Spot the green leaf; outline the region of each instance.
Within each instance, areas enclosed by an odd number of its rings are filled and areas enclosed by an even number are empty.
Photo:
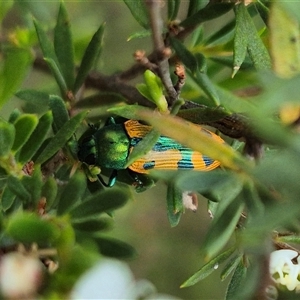
[[[53,204],[55,199],[56,199],[58,187],[57,186],[56,179],[52,178],[54,177],[49,177],[45,182],[42,188],[41,195],[43,197],[45,197],[47,205],[47,207],[46,205],[47,210],[51,209],[52,205]]]
[[[39,166],[35,166],[33,174],[30,176],[23,176],[22,181],[21,180],[22,184],[23,185],[30,195],[31,200],[29,204],[35,208],[37,208],[39,200],[41,199],[41,191],[43,182],[41,170]]]
[[[192,74],[195,74],[198,68],[198,63],[195,57],[194,56],[178,39],[170,37],[170,41],[171,45],[174,49],[177,55],[184,65],[190,70]]]
[[[21,199],[25,202],[27,202],[29,201],[31,197],[29,192],[26,189],[22,183],[20,179],[19,179],[14,176],[10,175],[7,180],[7,185],[10,190]]]
[[[79,68],[78,73],[76,77],[74,86],[73,90],[74,94],[77,92],[84,82],[91,69],[92,69],[97,59],[102,48],[104,30],[105,26],[105,23],[102,23],[96,32],[93,36],[89,44],[86,49]]]
[[[71,90],[73,87],[75,78],[74,75],[75,69],[73,44],[70,23],[65,4],[61,2],[56,25],[54,32],[54,47],[57,58],[64,78],[68,89]]]
[[[54,76],[57,83],[63,95],[67,95],[68,93],[68,91],[67,84],[61,71],[59,65],[56,61],[51,58],[49,58],[45,57],[44,59],[47,63]]]
[[[146,135],[133,149],[129,155],[127,159],[126,168],[139,158],[147,154],[153,147],[157,141],[160,136],[160,133],[156,130],[151,130],[150,132],[146,134]]]
[[[7,122],[4,122],[0,121],[0,157],[5,156],[8,154],[12,147],[15,139],[15,129],[13,125]]]
[[[168,20],[171,21],[177,17],[178,11],[180,6],[180,2],[182,1],[179,0],[168,0]],[[190,2],[192,2],[191,0]]]
[[[143,30],[138,32],[135,32],[132,34],[127,38],[127,42],[128,42],[135,39],[142,39],[140,38],[150,37],[152,35],[152,31],[148,29],[147,30]]]
[[[38,36],[39,42],[43,53],[44,59],[47,63],[55,78],[57,83],[61,90],[64,95],[67,95],[68,91],[67,84],[64,78],[59,61],[57,57],[53,46],[46,33],[43,29],[41,25],[35,19],[34,21],[35,28]],[[61,57],[60,55],[60,59],[62,59]]]
[[[59,200],[57,209],[57,213],[58,215],[62,215],[66,213],[80,200],[84,193],[86,189],[86,177],[83,172],[79,171],[77,171],[70,179],[68,183],[64,188]]]
[[[285,235],[277,237],[276,240],[277,241],[284,243],[290,244],[291,243],[296,244],[300,244],[300,237],[298,235],[294,235],[294,234],[292,235],[286,235],[285,237]]]
[[[145,4],[143,0],[134,0],[136,1],[128,0],[123,0],[125,4],[126,4],[135,20],[143,27],[146,29],[150,28],[149,27],[148,14]]]
[[[235,270],[227,289],[226,294],[226,300],[234,300],[238,299],[236,297],[238,293],[241,289],[241,284],[244,280],[246,275],[247,269],[244,265],[243,260],[241,257],[238,265]]]
[[[5,212],[12,206],[14,201],[16,197],[15,193],[7,186],[6,186],[3,191],[1,197],[1,202],[2,210]]]
[[[143,83],[140,83],[136,85],[136,87],[140,94],[142,95],[150,101],[153,102],[152,96],[151,95],[150,90],[149,90],[147,85]]]
[[[50,243],[54,241],[59,237],[60,233],[58,227],[53,224],[46,219],[42,219],[33,213],[28,213],[24,212],[22,213],[18,213],[12,216],[9,220],[6,229],[7,234],[9,235],[18,242],[31,244],[34,243],[41,244]]]
[[[72,118],[62,126],[62,127],[50,141],[36,160],[36,164],[41,164],[48,160],[49,159],[60,149],[65,146],[65,145],[75,132],[78,127],[85,117],[87,113],[88,112],[81,112]]]
[[[26,90],[22,90],[17,92],[15,95],[21,99],[31,104],[38,106],[38,107],[43,106],[48,106],[49,102],[49,96],[47,93],[35,90],[28,89]]]
[[[197,71],[193,79],[195,80],[197,84],[201,87],[206,94],[212,101],[215,106],[221,105],[220,104],[220,98],[218,92],[216,88],[206,73],[205,73],[198,70]]]
[[[232,40],[234,36],[234,34],[236,22],[237,21],[233,20],[227,24],[219,29],[219,30],[215,32],[204,41],[204,44],[207,45],[211,46],[215,45],[224,44]]]
[[[177,188],[174,184],[170,183],[168,184],[167,195],[167,213],[169,222],[172,228],[178,225],[183,212],[184,212],[183,200],[182,199],[183,195],[181,190]]]
[[[0,83],[1,81],[0,90],[0,107],[4,105],[7,101],[15,92],[19,87],[23,81],[26,74],[29,66],[32,60],[32,53],[28,50],[16,48],[9,48],[4,54],[4,62],[0,66]]]
[[[244,207],[242,199],[239,195],[230,201],[223,201],[228,205],[223,205],[220,210],[218,210],[214,217],[211,227],[208,234],[206,235],[203,247],[203,249],[210,257],[214,256],[217,252],[221,250],[229,240],[232,235],[241,216]],[[221,207],[223,200],[219,205]]]
[[[132,258],[132,257],[136,256],[136,252],[134,248],[128,244],[118,240],[112,238],[104,237],[94,237],[93,240],[98,246],[101,254],[107,256],[122,259]]]
[[[167,112],[168,110],[168,104],[163,94],[163,86],[160,78],[151,71],[147,69],[144,73],[144,80],[148,89],[148,94],[151,96],[149,100],[155,103],[159,110],[159,111],[163,112]]]
[[[14,143],[12,149],[12,151],[17,152],[28,140],[35,129],[38,123],[38,118],[36,115],[30,114],[23,114],[16,120],[14,124],[15,128],[15,138]]]
[[[219,268],[219,265],[229,258],[234,252],[236,250],[235,247],[232,247],[222,253],[211,260],[201,268],[192,276],[181,285],[181,288],[183,288],[191,286],[202,280],[208,276],[213,272]]]
[[[197,172],[189,171],[180,173],[176,181],[176,185],[182,190],[187,191],[196,191],[200,193],[200,194],[205,193],[209,191],[213,191],[218,189],[218,188],[222,189],[226,183],[232,181],[232,177],[227,173],[221,170],[216,170],[212,172]],[[237,182],[236,178],[234,181]]]
[[[150,109],[134,105],[128,105],[111,108],[108,111],[119,115],[129,119],[143,120],[158,130],[161,134],[169,137],[192,149],[208,156],[216,160],[220,161],[222,165],[235,169],[244,168],[248,168],[247,164],[241,156],[229,146],[217,142],[199,130],[199,127],[193,124],[174,116],[162,114],[155,112]]]
[[[49,106],[53,114],[53,121],[55,130],[53,131],[57,132],[69,119],[69,115],[68,112],[66,108],[65,102],[58,96],[54,95],[50,95],[49,98]]]
[[[124,190],[116,189],[111,190],[105,190],[92,195],[87,200],[83,202],[71,209],[70,213],[72,221],[80,219],[89,218],[95,217],[102,213],[111,211],[116,209],[122,206],[128,201],[129,195]]]
[[[242,255],[240,254],[238,254],[231,258],[222,271],[222,272],[220,276],[221,280],[223,281],[235,270],[237,266],[240,262],[242,258]]]
[[[18,157],[18,161],[22,164],[26,163],[26,162],[30,161],[42,144],[48,132],[51,127],[52,121],[52,114],[51,112],[47,112],[42,116],[40,117],[39,122],[37,126],[33,132],[28,140],[21,149],[20,153]]]
[[[41,49],[43,53],[44,58],[50,59],[55,62],[57,66],[59,65],[55,52],[53,45],[53,44],[48,37],[41,24],[36,20],[34,20],[34,24],[37,35]]]
[[[207,3],[205,2],[207,1],[197,0],[192,0],[194,1],[189,1],[188,9],[187,14],[188,17],[194,14],[201,9],[205,7]]]
[[[109,218],[108,220],[106,217],[106,219],[102,218],[103,219],[96,219],[86,220],[79,222],[73,222],[72,225],[75,230],[77,230],[92,233],[101,231],[109,229],[112,227],[112,223]]]
[[[181,22],[179,25],[185,28],[188,27],[193,27],[198,25],[203,22],[211,20],[220,16],[226,13],[231,10],[234,6],[235,5],[234,3],[214,2],[210,2],[207,6],[202,9],[201,9]]]
[[[270,57],[267,50],[262,41],[258,35],[256,28],[247,9],[243,2],[237,5],[235,10],[236,14],[236,31],[234,41],[234,54],[233,77],[239,69],[245,57],[246,51],[247,50],[252,61],[254,65],[257,70],[265,70],[271,68],[271,62]]]

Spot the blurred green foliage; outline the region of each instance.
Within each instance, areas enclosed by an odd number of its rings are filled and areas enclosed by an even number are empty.
[[[77,155],[79,138],[87,128],[87,123],[103,124],[109,115],[119,116],[119,122],[129,119],[142,120],[154,128],[129,158],[129,165],[151,148],[160,135],[168,136],[221,163],[221,168],[208,172],[180,171],[159,171],[143,178],[146,188],[157,182],[157,191],[144,193],[150,198],[165,195],[167,212],[156,201],[144,200],[154,214],[163,212],[173,228],[185,221],[183,215],[188,206],[183,200],[186,191],[200,194],[201,204],[206,200],[209,213],[213,218],[205,230],[203,242],[192,245],[176,240],[180,253],[168,251],[166,258],[180,266],[185,274],[186,278],[167,270],[167,280],[155,273],[153,280],[161,291],[185,298],[205,299],[221,296],[211,287],[203,294],[173,290],[172,276],[180,277],[177,287],[189,287],[195,285],[219,269],[221,280],[229,280],[225,299],[267,298],[268,256],[272,250],[283,247],[290,248],[299,242],[299,206],[300,154],[299,125],[300,115],[299,94],[299,4],[276,1],[257,1],[249,4],[218,1],[166,1],[168,5],[161,7],[154,1],[127,1],[123,2],[51,3],[28,1],[0,1],[1,36],[0,49],[0,100],[1,112],[0,127],[1,253],[16,251],[20,242],[30,254],[33,248],[56,250],[46,258],[59,265],[58,270],[45,279],[44,290],[38,291],[44,298],[65,297],[82,274],[102,255],[120,259],[138,257],[133,247],[107,233],[116,214],[116,227],[112,232],[124,237],[117,211],[131,199],[146,197],[133,191],[134,182],[127,172],[120,171],[115,186],[106,189],[96,180],[99,169],[79,162]],[[136,219],[137,225],[131,225],[135,231],[146,232],[148,236],[141,235],[137,243],[148,245],[146,252],[157,246],[152,236],[153,217],[138,218],[134,208],[128,212],[128,219]],[[195,129],[186,121],[211,125],[223,133],[226,144],[218,142]],[[185,255],[198,261],[200,251],[202,267],[187,271],[181,261]],[[199,232],[189,229],[181,235],[196,234],[191,238],[198,241]],[[167,240],[169,231],[162,222],[157,231],[168,231],[162,239]],[[148,57],[141,51],[135,53],[135,63],[130,56],[142,46]],[[124,48],[126,38],[130,41],[131,53]],[[144,258],[148,268],[157,264]],[[88,25],[74,26],[77,19]],[[101,170],[102,174],[110,176],[111,170]],[[179,66],[185,69],[181,73],[175,68]],[[133,239],[127,234],[128,243]],[[18,97],[18,109],[14,108]],[[166,182],[167,189],[161,183]]]

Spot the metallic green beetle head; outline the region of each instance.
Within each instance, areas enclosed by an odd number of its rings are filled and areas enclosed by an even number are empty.
[[[129,151],[130,141],[123,127],[123,125],[119,124],[113,124],[104,127],[98,130],[91,135],[82,140],[79,146],[78,156],[79,160],[88,164],[111,169],[124,169],[126,164],[127,158]]]

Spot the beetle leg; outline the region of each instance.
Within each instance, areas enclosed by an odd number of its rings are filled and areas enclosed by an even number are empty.
[[[116,183],[117,175],[117,170],[113,170],[109,178],[108,183],[106,183],[103,179],[101,175],[97,175],[98,178],[101,183],[106,187],[111,187]]]
[[[109,125],[116,124],[115,119],[112,117],[110,117],[106,120],[105,125],[105,126]]]

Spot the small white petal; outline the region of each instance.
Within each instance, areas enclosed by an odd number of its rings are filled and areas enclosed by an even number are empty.
[[[133,286],[135,282],[132,274],[128,266],[121,262],[114,260],[105,259],[89,270],[82,276],[76,284],[71,295],[71,299],[75,300],[80,299],[128,299]]]

